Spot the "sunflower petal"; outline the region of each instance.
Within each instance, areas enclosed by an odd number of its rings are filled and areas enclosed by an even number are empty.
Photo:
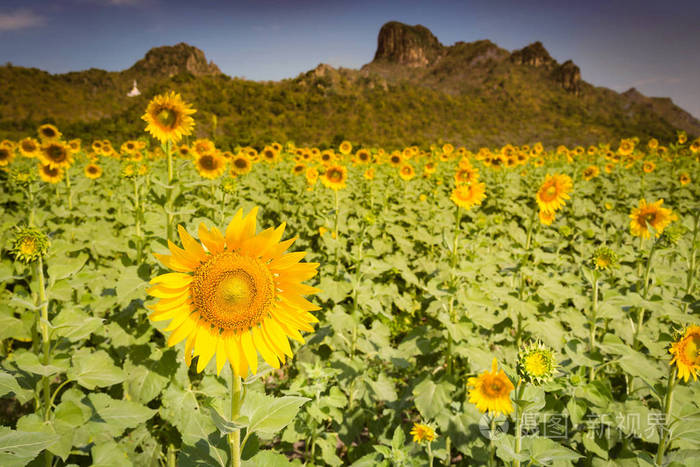
[[[257,350],[262,356],[265,361],[271,366],[276,369],[280,368],[280,363],[278,359],[273,350],[269,348],[258,325],[252,328],[252,336],[254,345]]]
[[[207,229],[204,223],[200,223],[198,231],[198,235],[200,240],[211,254],[213,255],[223,252],[225,245],[225,240],[223,236],[216,227],[213,227],[211,231]]]
[[[181,224],[177,226],[180,238],[186,252],[195,257],[201,262],[205,258],[206,254],[201,244],[194,239],[186,230]]]
[[[251,370],[251,373],[255,374],[257,373],[258,359],[257,353],[254,344],[251,333],[252,332],[246,329],[241,334],[240,338],[242,351],[243,351],[245,358]]]

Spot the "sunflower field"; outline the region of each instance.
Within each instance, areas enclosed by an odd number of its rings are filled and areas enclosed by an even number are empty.
[[[676,141],[625,139],[614,145],[546,148],[539,144],[478,149],[440,143],[429,147],[378,148],[347,140],[331,150],[262,141],[260,147],[217,147],[216,141],[194,138],[193,108],[174,92],[155,97],[145,111],[143,138],[126,141],[71,139],[50,123],[21,140],[0,142],[0,208],[2,212],[0,311],[0,466],[215,466],[350,465],[357,466],[508,465],[603,466],[700,465],[700,307],[697,297],[700,141],[679,133]]]

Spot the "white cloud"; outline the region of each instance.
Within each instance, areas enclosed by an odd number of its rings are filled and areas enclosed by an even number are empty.
[[[18,10],[10,13],[0,13],[0,31],[6,31],[17,30],[45,25],[46,19],[45,18],[34,13],[28,10]]]

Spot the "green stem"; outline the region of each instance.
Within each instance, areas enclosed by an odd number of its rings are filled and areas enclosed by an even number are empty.
[[[452,291],[456,288],[456,278],[455,269],[457,265],[458,259],[459,236],[461,219],[461,208],[456,205],[455,218],[455,222],[450,263],[450,271],[449,286]],[[448,331],[447,354],[447,374],[451,376],[453,372],[454,359],[452,354],[453,348],[453,344],[451,336]],[[448,307],[449,318],[452,323],[456,323],[456,315],[454,307],[455,301],[454,293],[452,293],[449,298]]]
[[[519,381],[516,396],[517,401],[515,405],[516,428],[515,429],[515,453],[520,454],[521,450],[522,440],[522,436],[521,429],[523,412],[520,407],[520,402],[523,396],[526,384],[522,380]],[[520,467],[520,461],[517,457],[513,464],[516,467]]]
[[[168,171],[168,185],[166,189],[166,230],[167,240],[173,240],[173,222],[172,207],[172,185],[174,177],[173,161],[171,149],[171,143],[169,140],[166,144],[167,169]]]
[[[450,465],[451,463],[451,440],[449,436],[446,436],[446,456],[445,460],[444,465]]]
[[[524,269],[527,259],[528,261],[531,245],[533,232],[535,223],[535,219],[537,216],[537,209],[533,208],[530,218],[527,233],[524,258],[523,257],[520,269],[520,280],[518,294],[519,300],[524,300],[525,284]],[[518,312],[517,318],[516,337],[515,335],[516,344],[516,348],[520,348],[523,333],[522,316],[520,312]]]
[[[335,219],[334,226],[334,230],[336,245],[335,254],[336,268],[335,273],[336,279],[340,274],[340,248],[338,228],[339,222],[339,201],[338,190],[333,190],[334,192]]]
[[[68,200],[68,204],[69,210],[72,210],[72,192],[70,180],[69,170],[66,170],[65,176],[67,191]]]
[[[687,275],[686,285],[684,297],[690,294],[693,290],[695,284],[694,282],[694,278],[696,266],[696,246],[698,231],[699,229],[700,213],[696,211],[690,255],[689,256],[689,265]],[[687,312],[688,304],[687,300],[683,305],[683,313]]]
[[[241,378],[232,372],[232,387],[231,414],[231,420],[236,420],[239,416],[242,400],[241,396],[242,386]],[[240,467],[241,463],[241,446],[240,429],[234,431],[228,435],[231,457],[231,467]]]
[[[664,402],[664,415],[663,425],[660,426],[660,430],[659,437],[660,439],[657,451],[655,464],[661,467],[664,453],[667,447],[666,445],[667,439],[669,419],[671,414],[673,398],[672,400],[672,394],[676,384],[676,379],[677,367],[673,365],[670,372],[666,395]]]
[[[141,236],[141,210],[140,199],[139,186],[135,177],[133,182],[134,194],[134,204],[135,226],[135,230],[137,246],[137,263],[141,264],[140,263],[142,259],[142,246],[143,242]]]
[[[643,292],[642,298],[645,300],[647,299],[649,288],[649,276],[651,268],[652,260],[655,250],[655,243],[653,243],[648,257],[645,270],[642,284]],[[645,311],[645,307],[640,307],[638,313],[637,321],[637,325],[634,336],[634,341],[635,347],[638,343],[638,338],[642,328],[644,319]]]
[[[28,187],[29,208],[30,210],[29,215],[28,226],[31,227],[34,225],[35,213],[35,199],[34,194],[32,190],[32,183],[30,183]]]
[[[433,459],[434,457],[432,451],[431,444],[432,443],[428,442],[428,448],[427,446],[429,461],[429,467],[433,467]]]
[[[176,458],[176,450],[173,444],[168,445],[167,456],[167,467],[177,467]]]
[[[597,319],[598,301],[598,292],[599,282],[597,276],[594,281],[593,288],[593,298],[591,314],[589,324],[589,352],[593,354],[595,347],[595,339]],[[589,380],[592,381],[595,377],[595,368],[590,366],[589,371]]]
[[[49,323],[48,312],[48,301],[45,286],[45,280],[43,270],[43,259],[39,257],[36,267],[36,271],[39,283],[39,302],[41,307],[39,327],[41,330],[43,350],[43,364],[48,366],[50,359],[50,337],[48,323]],[[50,380],[45,375],[42,379],[43,392],[44,420],[49,422],[51,410],[51,403]],[[47,467],[52,466],[53,456],[48,450],[45,453],[45,462]]]
[[[495,437],[496,429],[495,416],[491,414],[490,432],[489,455],[489,466],[495,466]]]

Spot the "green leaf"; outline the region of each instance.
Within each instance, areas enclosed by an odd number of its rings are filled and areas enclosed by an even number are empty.
[[[135,365],[128,361],[123,370],[128,374],[125,383],[125,388],[129,395],[138,401],[145,404],[156,398],[166,386],[168,382],[168,378],[145,366],[141,365]]]
[[[448,407],[451,401],[450,395],[453,387],[448,383],[442,381],[437,385],[429,379],[425,379],[413,389],[414,401],[417,408],[425,420],[429,420],[434,418]]]
[[[18,368],[27,372],[37,374],[43,376],[51,376],[65,371],[68,367],[68,361],[64,359],[53,359],[48,365],[44,365],[39,361],[39,357],[35,354],[27,351],[15,356],[15,363]]]
[[[1,426],[0,429],[0,464],[5,467],[24,466],[42,451],[58,441],[59,436],[55,434],[32,432],[17,431]]]
[[[8,373],[0,370],[0,396],[3,396],[7,394],[22,394],[23,390],[16,381],[15,377]]]
[[[302,465],[297,461],[290,463],[289,460],[284,455],[268,450],[261,450],[251,458],[241,463],[242,467],[258,467],[262,466],[269,467],[288,467],[291,465]]]
[[[50,259],[50,263],[47,270],[48,275],[50,280],[50,284],[53,284],[57,281],[71,276],[77,273],[81,269],[88,259],[88,255],[84,253],[80,253],[77,257],[54,257]]]
[[[91,424],[100,425],[95,429],[106,431],[112,434],[112,436],[118,436],[128,428],[133,428],[151,418],[157,412],[135,402],[122,400],[113,399],[106,394],[100,393],[93,393],[88,396],[89,401],[92,405],[98,418],[92,417]]]
[[[92,458],[92,467],[129,467],[133,465],[126,454],[115,441],[109,441],[108,442],[95,445],[91,450]]]
[[[279,432],[289,424],[294,418],[302,405],[311,399],[307,398],[294,396],[285,396],[280,398],[276,398],[255,392],[249,392],[245,397],[241,410],[241,415],[246,416],[249,421],[248,430],[259,434],[268,435],[273,435]]]
[[[550,465],[558,461],[575,461],[583,456],[548,438],[536,437],[532,438],[526,438],[523,443],[527,442],[531,458],[537,462],[544,465]]]
[[[102,326],[103,319],[91,316],[84,312],[74,308],[66,308],[53,320],[54,333],[59,337],[64,337],[73,342],[79,341],[88,337],[94,332]]]
[[[80,349],[73,355],[71,368],[68,370],[67,375],[70,380],[76,381],[82,386],[91,390],[97,387],[107,387],[124,381],[125,377],[123,370],[115,366],[110,356],[103,349],[93,353],[88,349]]]
[[[384,373],[380,373],[377,381],[369,381],[370,386],[374,392],[375,396],[375,400],[392,402],[397,400],[397,395],[396,390],[393,383]]]

